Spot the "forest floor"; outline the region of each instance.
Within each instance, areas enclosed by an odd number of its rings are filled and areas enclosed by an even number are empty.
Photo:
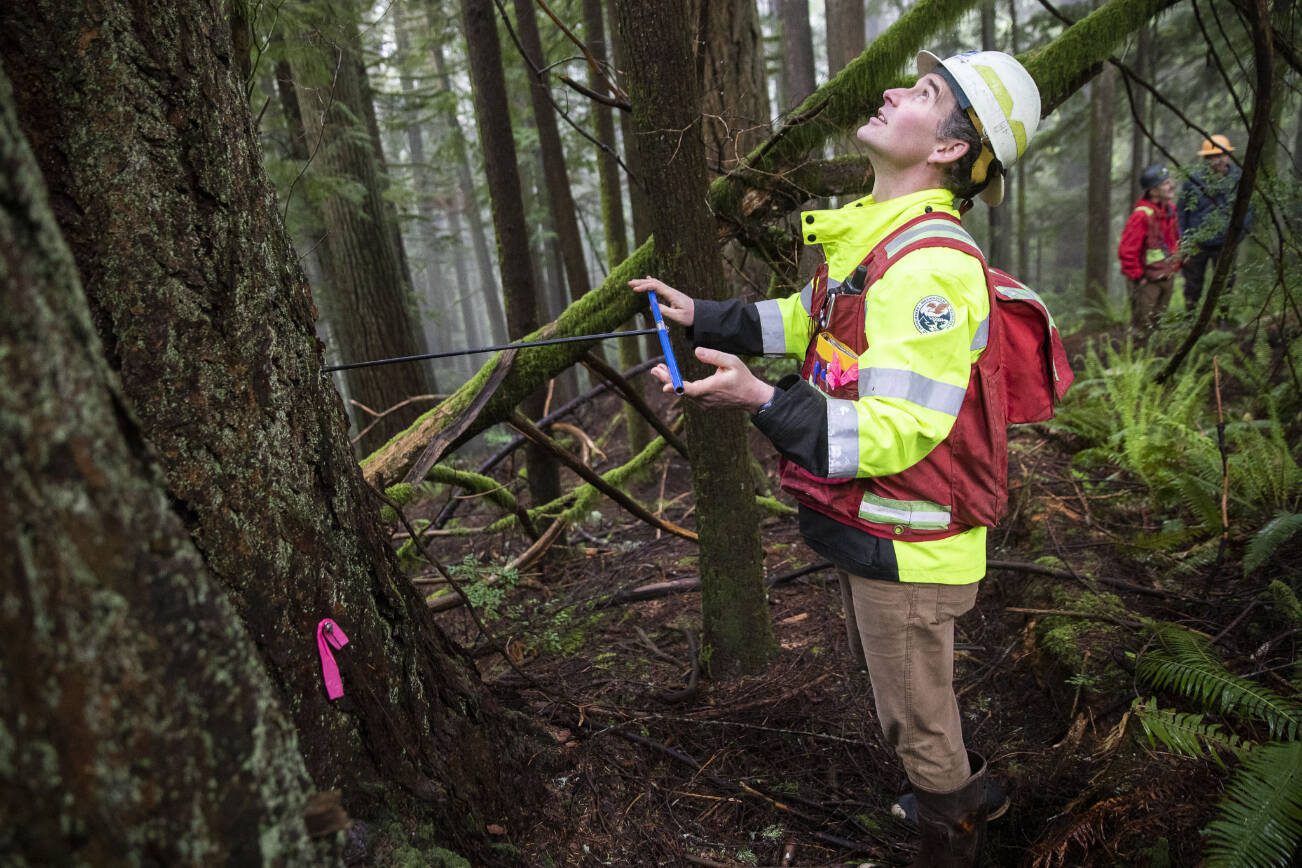
[[[480,614],[494,638],[486,638],[464,608],[441,613],[440,624],[474,657],[496,697],[542,724],[559,745],[560,769],[551,776],[555,802],[530,828],[492,828],[531,865],[908,865],[917,837],[890,809],[908,783],[878,728],[868,676],[850,658],[836,573],[803,545],[793,516],[767,515],[761,523],[778,653],[765,673],[732,681],[693,676],[701,620],[699,592],[683,592],[616,606],[608,598],[616,592],[696,576],[696,545],[643,524],[604,499],[593,516],[518,580],[462,568],[463,579],[479,586]],[[1213,815],[1227,774],[1209,762],[1184,759],[1150,748],[1130,714],[1132,699],[1152,694],[1133,680],[1133,656],[1145,640],[1139,616],[1179,622],[1214,637],[1222,655],[1269,675],[1293,659],[1295,636],[1267,636],[1238,617],[1255,598],[1235,562],[1170,579],[1170,562],[1135,543],[1153,523],[1124,475],[1085,481],[1070,473],[1071,443],[1029,426],[1014,432],[1010,458],[1010,517],[991,533],[990,560],[1042,566],[1051,576],[1014,568],[993,569],[982,585],[976,608],[957,622],[956,684],[968,746],[983,753],[1013,799],[1008,814],[989,825],[986,864],[1000,866],[1198,865],[1201,830]],[[690,472],[683,458],[666,449],[667,457],[630,490],[666,518],[691,527]],[[607,396],[586,407],[574,421],[610,453],[598,466],[603,470],[627,460],[616,400]],[[436,547],[451,560],[469,555],[486,564],[506,562],[529,544],[516,533],[446,538]],[[465,501],[456,520],[463,527],[483,526],[499,516],[481,499]],[[776,491],[775,454],[757,434],[752,446]],[[520,492],[523,482],[504,464],[497,477]]]

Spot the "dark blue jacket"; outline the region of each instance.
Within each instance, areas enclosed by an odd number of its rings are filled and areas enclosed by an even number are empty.
[[[1176,207],[1181,237],[1203,249],[1219,249],[1223,244],[1241,172],[1236,165],[1231,164],[1223,176],[1202,165],[1193,170],[1181,189]],[[1245,231],[1252,227],[1253,213],[1250,207],[1245,220]]]

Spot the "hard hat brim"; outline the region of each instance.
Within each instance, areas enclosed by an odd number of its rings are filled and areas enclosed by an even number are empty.
[[[1215,146],[1209,149],[1208,148],[1200,149],[1197,154],[1204,157],[1208,156],[1232,153],[1235,150],[1233,146],[1223,147]]]

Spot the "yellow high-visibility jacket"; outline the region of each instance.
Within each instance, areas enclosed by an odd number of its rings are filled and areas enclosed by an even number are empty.
[[[888,476],[919,462],[950,433],[988,329],[989,299],[982,264],[966,252],[930,247],[904,255],[867,292],[865,327],[867,350],[859,357],[859,399],[829,407],[829,396],[794,374],[779,381],[773,401],[752,418],[755,424],[787,458],[820,477]],[[921,583],[968,584],[985,576],[987,528],[975,527],[938,541],[912,542],[880,538],[802,507],[800,527],[809,545],[847,571],[874,578]],[[738,353],[786,356],[803,360],[817,329],[811,308],[812,284],[798,295],[751,304],[697,301],[691,337],[696,344]],[[951,192],[933,188],[876,204],[869,196],[838,209],[804,212],[800,220],[805,243],[822,247],[831,281],[844,281],[875,245],[904,223],[929,211],[957,215]],[[939,320],[930,312],[946,310]]]

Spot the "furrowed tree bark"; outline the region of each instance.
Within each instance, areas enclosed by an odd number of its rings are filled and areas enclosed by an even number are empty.
[[[766,237],[768,220],[785,218],[788,209],[798,207],[808,197],[801,186],[787,182],[808,159],[809,152],[838,132],[857,127],[873,111],[883,89],[898,83],[898,73],[936,29],[947,25],[972,4],[973,0],[923,0],[909,9],[854,62],[805,101],[800,117],[783,127],[748,156],[747,165],[710,184],[709,202],[718,220],[716,230],[721,242],[737,235],[750,243]],[[1039,85],[1046,112],[1052,110],[1081,86],[1122,40],[1157,13],[1171,5],[1174,0],[1113,0],[1023,59]],[[546,336],[580,335],[615,329],[645,304],[625,286],[629,278],[646,274],[655,249],[646,243],[615,267],[600,287],[574,304],[546,328]],[[367,478],[384,485],[397,481],[440,429],[456,420],[498,363],[495,357],[445,402],[432,410],[415,426],[364,461]],[[468,426],[458,443],[507,418],[524,395],[578,360],[587,345],[578,343],[533,351],[528,364],[512,370],[472,425]],[[864,192],[845,188],[840,194]]]
[[[530,238],[524,215],[523,198],[497,33],[496,12],[493,4],[471,0],[460,0],[472,83],[475,93],[475,109],[496,233],[498,258],[510,339],[518,340],[539,327],[539,292],[530,251]],[[546,503],[559,496],[559,472],[556,463],[540,448],[532,444],[525,453],[530,493],[534,504]],[[521,404],[524,412],[534,419],[544,416],[545,395],[542,382]]]
[[[7,492],[0,502],[0,729],[6,742],[0,767],[0,853],[8,864],[102,864],[147,855],[158,864],[338,864],[335,838],[311,842],[302,816],[311,787],[291,725],[227,593],[210,573],[169,501],[160,470],[101,351],[72,258],[52,217],[39,170],[17,125],[8,79],[0,72],[0,300],[0,460]]]
[[[380,161],[367,120],[373,110],[357,50],[358,43],[356,13],[346,0],[328,0],[304,9],[305,32],[290,35],[301,46],[289,56],[313,160],[311,170],[325,177],[347,182],[360,194],[359,200],[342,192],[326,196],[320,207],[327,238],[322,247],[334,283],[328,290],[335,316],[331,326],[345,362],[424,353],[426,349],[390,205],[385,199]],[[379,412],[415,395],[437,392],[428,364],[410,364],[395,367],[358,369],[346,372],[350,397]],[[363,455],[406,427],[420,414],[415,407],[390,414],[358,444]],[[360,428],[366,425],[364,417],[353,415]]]
[[[347,440],[341,403],[323,376],[309,292],[264,174],[246,101],[234,70],[219,0],[141,3],[116,0],[89,7],[44,1],[0,6],[0,59],[15,83],[19,117],[49,185],[54,212],[80,271],[104,352],[165,473],[168,498],[212,575],[225,588],[298,732],[299,747],[316,790],[340,789],[349,814],[379,822],[395,814],[422,817],[450,847],[481,854],[483,822],[511,816],[541,791],[528,763],[535,754],[530,728],[493,704],[470,665],[453,651],[401,574]],[[321,618],[334,617],[352,641],[338,656],[347,695],[332,704],[323,691],[314,633]],[[279,761],[255,752],[248,763]]]
[[[700,87],[692,57],[693,23],[692,0],[666,0],[654,3],[626,0],[617,4],[618,22],[629,50],[629,92],[634,108],[634,124],[655,208],[651,216],[658,247],[656,275],[700,297],[719,297],[725,284],[713,235],[714,223],[703,204],[708,182],[700,114]],[[763,560],[751,481],[747,418],[741,411],[706,411],[688,402],[685,413],[701,547],[699,565],[702,582],[703,625],[711,672],[719,676],[760,671],[776,650],[763,582]],[[675,349],[688,379],[697,379],[707,374],[678,333]]]

